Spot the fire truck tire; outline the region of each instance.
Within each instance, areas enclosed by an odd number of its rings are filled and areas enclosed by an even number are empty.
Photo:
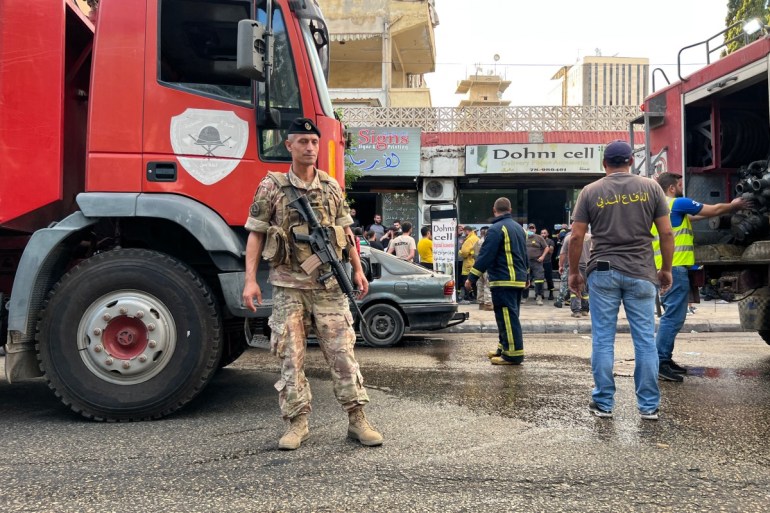
[[[223,326],[224,337],[222,354],[217,367],[223,368],[233,363],[245,352],[248,347],[244,331],[243,319],[233,319],[235,320],[224,321]]]
[[[759,330],[758,333],[767,344],[770,345],[770,330]]]
[[[38,323],[37,350],[40,367],[50,387],[63,402],[76,412],[88,418],[100,421],[131,421],[160,418],[186,405],[203,389],[217,370],[222,351],[222,323],[213,292],[192,269],[168,255],[144,249],[120,249],[94,255],[71,270],[55,285],[48,297]]]

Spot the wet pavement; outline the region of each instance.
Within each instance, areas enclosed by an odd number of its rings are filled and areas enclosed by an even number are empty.
[[[543,305],[537,305],[532,293],[530,299],[521,305],[520,320],[524,333],[591,333],[590,317],[573,318],[568,304],[560,309],[554,307],[554,301],[545,300]],[[737,302],[711,301],[704,301],[695,305],[695,312],[687,315],[682,331],[686,333],[719,332],[737,332],[741,331]],[[446,333],[497,333],[497,328],[493,312],[480,310],[478,304],[459,304],[458,311],[470,313],[469,319],[462,324],[446,329]],[[618,318],[618,333],[629,333],[629,326],[622,306]]]
[[[767,511],[770,500],[770,348],[755,333],[684,333],[677,342],[676,360],[692,370],[683,384],[662,383],[661,420],[641,421],[635,407],[632,381],[633,353],[628,335],[618,336],[616,359],[617,402],[614,419],[595,419],[586,409],[591,387],[589,335],[530,334],[525,337],[526,361],[519,367],[492,367],[484,355],[497,344],[494,337],[486,334],[442,334],[408,336],[398,348],[356,348],[371,401],[366,413],[387,439],[381,448],[365,448],[345,439],[346,418],[334,399],[323,356],[317,347],[310,346],[305,367],[315,396],[310,439],[296,452],[279,452],[275,446],[282,431],[273,384],[278,380],[278,362],[269,352],[252,348],[230,368],[222,370],[194,404],[162,421],[115,425],[88,422],[66,412],[41,380],[12,386],[0,379],[0,472],[4,477],[0,498],[1,511],[662,511]]]

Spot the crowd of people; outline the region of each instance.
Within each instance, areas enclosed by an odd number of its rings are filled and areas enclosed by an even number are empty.
[[[682,382],[688,370],[673,361],[674,342],[688,312],[694,311],[689,302],[694,294],[688,276],[694,263],[692,221],[746,208],[746,201],[738,199],[730,203],[707,205],[682,197],[682,177],[675,173],[664,173],[653,180],[630,174],[633,157],[629,144],[616,140],[606,147],[603,163],[607,176],[585,188],[577,201],[572,224],[555,225],[553,234],[546,228],[539,230],[534,223],[518,223],[511,217],[510,204],[500,197],[492,209],[492,226],[484,226],[479,230],[470,225],[457,225],[457,278],[459,303],[478,303],[479,310],[495,310],[500,336],[498,348],[489,355],[493,364],[520,365],[524,357],[522,336],[518,320],[520,304],[528,302],[531,290],[538,307],[550,300],[555,308],[569,307],[572,318],[591,317],[593,338],[592,369],[596,385],[588,408],[595,416],[610,417],[614,405],[613,350],[618,310],[623,303],[631,328],[636,355],[635,373],[638,408],[643,419],[657,420],[659,408],[658,380]],[[423,227],[416,253],[411,243],[404,251],[388,250],[405,259],[421,263],[430,253],[430,228]],[[664,310],[656,333],[654,308],[656,297]],[[602,198],[625,197],[629,201],[605,202]],[[559,291],[555,287],[554,270],[558,271]],[[382,230],[386,242],[392,230]]]
[[[595,383],[587,409],[596,417],[612,418],[616,386],[613,373],[615,336],[619,307],[624,306],[633,339],[636,402],[642,420],[658,420],[660,404],[659,379],[682,382],[688,370],[673,361],[674,341],[684,322],[691,290],[688,274],[694,263],[692,221],[750,207],[743,199],[710,206],[682,197],[682,176],[665,172],[653,180],[630,173],[634,152],[629,144],[616,140],[605,147],[602,164],[606,175],[580,191],[571,225],[556,226],[554,235],[532,223],[520,224],[513,219],[510,200],[500,196],[491,207],[492,221],[478,231],[471,225],[458,225],[457,280],[464,293],[462,301],[477,301],[481,310],[493,310],[498,328],[498,345],[487,355],[493,365],[520,366],[525,356],[519,309],[533,288],[537,306],[550,299],[558,309],[568,300],[573,317],[588,316],[590,291],[592,342],[591,369]],[[412,235],[413,224],[396,220],[387,228],[380,214],[364,229],[336,181],[315,166],[321,133],[310,119],[298,118],[291,125],[285,145],[293,160],[288,173],[268,173],[257,188],[245,226],[248,231],[242,303],[253,312],[262,302],[262,293],[256,278],[260,259],[269,261],[273,303],[270,320],[272,352],[281,359],[280,378],[276,384],[281,414],[288,425],[278,444],[280,449],[295,450],[310,436],[308,418],[312,410],[310,386],[303,370],[308,329],[313,329],[330,368],[335,396],[348,416],[348,436],[366,446],[382,445],[383,437],[369,422],[363,410],[369,400],[354,352],[355,336],[348,298],[339,287],[325,283],[322,265],[313,265],[313,251],[294,234],[307,233],[308,226],[291,224],[290,203],[303,194],[325,229],[335,231],[334,248],[340,259],[346,254],[352,269],[351,280],[360,299],[369,291],[358,251],[344,251],[347,247],[365,244],[431,269],[434,263],[430,227],[422,227],[418,243]],[[665,311],[655,334],[655,300],[658,295]],[[558,268],[562,287],[555,297],[553,267]]]

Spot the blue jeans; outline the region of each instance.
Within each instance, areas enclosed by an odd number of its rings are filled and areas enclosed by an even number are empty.
[[[595,386],[592,392],[592,399],[601,409],[611,411],[614,405],[615,382],[613,377],[614,357],[614,346],[619,308],[622,300],[630,328],[634,347],[635,359],[634,380],[639,411],[643,413],[651,412],[659,408],[660,396],[658,385],[658,361],[656,348],[654,342],[656,286],[649,281],[630,277],[614,270],[606,271],[594,271],[587,277],[591,295],[592,349],[591,363]]]
[[[689,289],[688,267],[677,266],[672,268],[673,281],[672,286],[666,294],[661,297],[661,302],[664,312],[660,320],[657,334],[655,339],[660,363],[671,363],[675,340],[685,321],[688,303]]]

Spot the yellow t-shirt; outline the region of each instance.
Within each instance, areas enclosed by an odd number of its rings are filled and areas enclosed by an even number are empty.
[[[417,244],[417,249],[421,263],[433,264],[433,256],[432,249],[433,247],[432,240],[426,237],[422,237]]]

